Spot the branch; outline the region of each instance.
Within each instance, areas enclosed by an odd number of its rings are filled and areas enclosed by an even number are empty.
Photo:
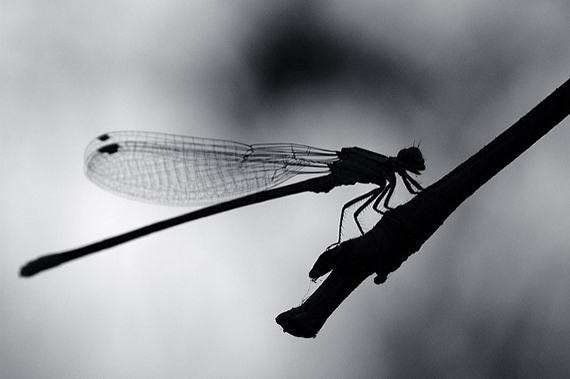
[[[527,114],[493,141],[441,179],[421,192],[407,203],[387,212],[372,230],[358,238],[347,241],[321,254],[309,274],[311,279],[319,278],[329,272],[332,272],[311,297],[301,305],[277,316],[276,321],[287,333],[299,337],[315,337],[328,318],[347,296],[368,277],[376,272],[375,284],[380,284],[385,282],[389,274],[396,270],[429,239],[459,205],[494,176],[513,161],[570,114],[570,79]]]

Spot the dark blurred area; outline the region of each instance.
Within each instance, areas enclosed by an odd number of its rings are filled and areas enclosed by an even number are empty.
[[[354,15],[336,15],[328,2],[293,1],[274,5],[271,11],[254,13],[242,38],[236,43],[242,55],[239,60],[215,66],[212,76],[214,92],[211,96],[216,106],[224,108],[247,128],[256,124],[251,120],[261,112],[271,112],[287,107],[292,98],[301,94],[308,100],[337,96],[360,107],[365,112],[371,112],[399,120],[402,127],[413,127],[421,122],[422,112],[429,115],[428,124],[422,125],[452,142],[465,136],[465,129],[483,117],[504,97],[530,68],[548,69],[550,61],[564,53],[553,43],[554,32],[539,28],[539,22],[526,22],[533,16],[520,9],[515,12],[482,7],[455,32],[458,26],[430,25],[427,19],[421,27],[409,22],[414,19],[412,4],[400,6],[383,13],[381,8],[369,17],[376,17],[377,26],[345,21]],[[477,124],[477,128],[487,128],[489,124]],[[450,149],[460,148],[455,143]]]
[[[261,20],[258,26],[257,38],[250,41],[245,47],[247,63],[260,100],[271,102],[285,100],[289,92],[302,91],[321,93],[328,91],[338,91],[349,100],[367,103],[372,99],[377,102],[377,106],[397,110],[401,108],[394,103],[409,98],[406,102],[419,102],[427,98],[430,78],[421,76],[421,68],[415,66],[417,62],[407,59],[388,46],[373,45],[365,40],[359,40],[357,31],[344,30],[336,27],[325,18],[319,2],[300,2],[297,6],[289,7],[267,20]]]

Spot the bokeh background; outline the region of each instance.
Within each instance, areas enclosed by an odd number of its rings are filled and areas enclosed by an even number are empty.
[[[83,149],[92,138],[111,130],[145,130],[253,142],[297,142],[328,148],[359,146],[391,155],[419,140],[428,164],[420,182],[429,186],[511,125],[570,76],[570,4],[567,0],[297,1],[70,1],[0,0],[0,342],[0,378],[441,378],[570,377],[570,199],[567,192],[570,185],[570,122],[566,120],[462,205],[427,243],[380,287],[367,280],[334,313],[316,339],[306,340],[283,334],[273,317],[300,303],[310,286],[307,273],[318,255],[336,239],[340,206],[367,189],[363,186],[338,189],[327,195],[304,194],[238,210],[181,226],[54,269],[27,280],[17,277],[18,266],[39,255],[71,248],[187,211],[183,209],[142,204],[114,196],[93,185],[83,176]],[[401,187],[394,204],[407,201]]]

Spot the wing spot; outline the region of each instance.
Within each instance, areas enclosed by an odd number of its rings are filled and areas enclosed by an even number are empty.
[[[100,136],[99,135],[98,140],[103,141],[105,141],[109,139],[111,137],[107,134],[104,134]]]
[[[98,149],[98,152],[103,153],[112,154],[116,153],[119,149],[119,144],[115,143],[105,146]]]

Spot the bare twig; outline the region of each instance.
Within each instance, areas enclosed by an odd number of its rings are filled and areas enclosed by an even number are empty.
[[[369,276],[376,273],[374,281],[378,284],[384,283],[390,273],[398,269],[406,259],[418,250],[460,204],[570,114],[570,79],[521,119],[481,150],[437,182],[427,188],[407,203],[387,212],[374,228],[363,236],[343,243],[323,253],[318,259],[309,274],[310,278],[315,279],[331,271],[331,273],[314,294],[301,305],[277,316],[276,321],[287,333],[300,337],[315,337],[328,318],[349,294]]]

